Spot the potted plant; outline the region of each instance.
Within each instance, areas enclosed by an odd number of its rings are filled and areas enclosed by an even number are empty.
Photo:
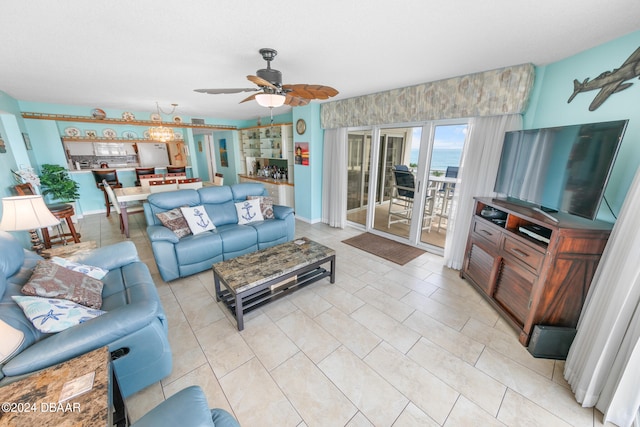
[[[79,184],[71,179],[66,168],[58,165],[48,164],[44,164],[41,169],[40,182],[42,189],[42,194],[50,197],[53,201],[57,201],[66,203],[73,202],[79,199]]]

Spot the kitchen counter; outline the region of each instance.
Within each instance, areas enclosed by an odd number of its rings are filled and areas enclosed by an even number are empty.
[[[271,184],[278,185],[283,185],[294,186],[294,184],[289,182],[287,181],[289,180],[281,179],[277,179],[255,176],[256,175],[252,175],[238,174],[239,178]]]
[[[260,182],[264,184],[269,196],[273,199],[273,203],[277,205],[283,205],[295,208],[295,203],[294,184],[282,179],[275,179],[250,175],[238,174],[239,182]]]

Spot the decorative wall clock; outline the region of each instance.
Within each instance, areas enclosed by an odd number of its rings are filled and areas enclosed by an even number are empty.
[[[306,122],[302,119],[298,119],[296,123],[296,130],[299,135],[301,135],[305,133],[306,129]]]

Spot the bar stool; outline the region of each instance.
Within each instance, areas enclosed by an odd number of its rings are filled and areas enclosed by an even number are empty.
[[[61,223],[58,226],[58,234],[57,238],[51,238],[48,231],[48,228],[41,228],[44,244],[46,249],[50,249],[55,244],[66,244],[69,242],[80,243],[81,234],[77,233],[73,224],[72,217],[75,213],[73,205],[69,204],[60,203],[58,204],[48,204],[46,205],[53,215],[60,220],[65,220],[69,229],[69,233],[64,233]],[[29,195],[36,195],[35,191],[30,183],[13,186],[17,194],[22,196]]]
[[[105,189],[104,189],[102,181],[106,180],[109,185],[113,188],[122,188],[122,184],[119,182],[116,170],[114,169],[101,169],[97,170],[92,170],[93,175],[96,182],[97,188],[103,191],[105,200],[106,210],[106,216],[109,217],[111,209],[111,203],[108,195]]]

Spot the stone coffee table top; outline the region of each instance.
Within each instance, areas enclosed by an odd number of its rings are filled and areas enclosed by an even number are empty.
[[[290,242],[278,245],[214,264],[213,269],[224,281],[228,288],[237,294],[298,269],[336,254],[334,250],[304,237]]]

